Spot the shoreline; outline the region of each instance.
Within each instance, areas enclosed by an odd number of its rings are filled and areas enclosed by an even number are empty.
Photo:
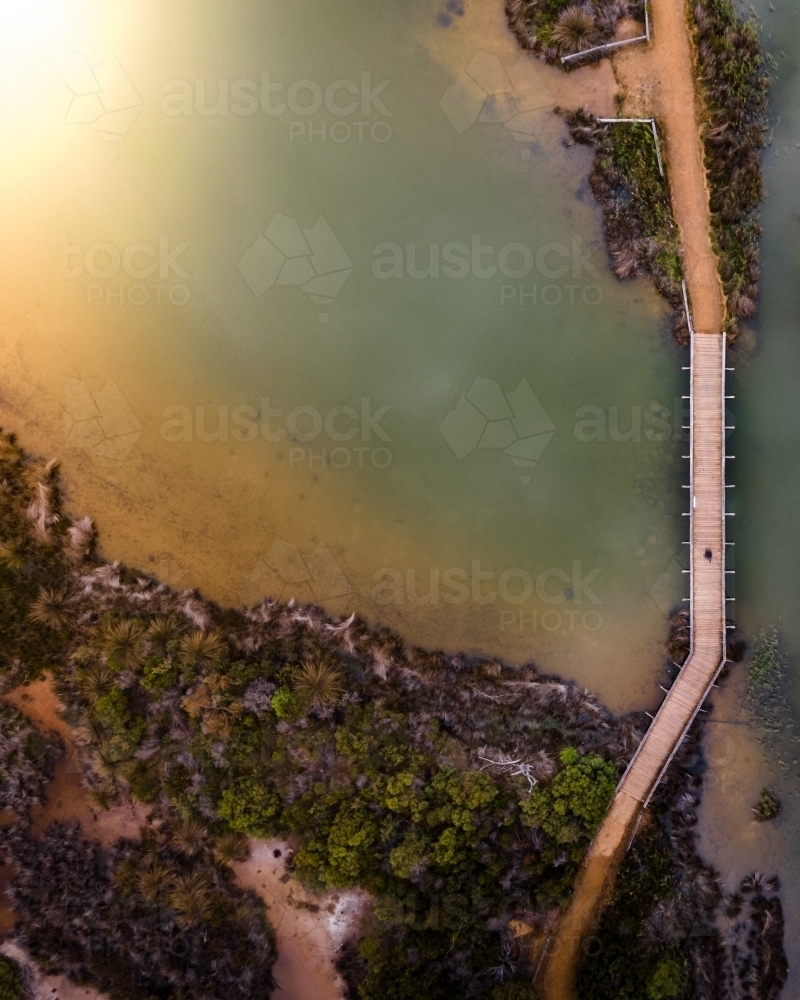
[[[208,719],[208,726],[210,727],[212,724],[224,728],[223,723],[225,721],[220,718],[218,713],[212,717],[211,713],[207,713],[209,714],[204,717],[203,725],[206,726],[206,719]],[[302,608],[299,610],[306,612],[313,618],[315,614],[319,609],[307,608]],[[337,627],[343,624],[335,619],[328,619],[328,627]],[[695,283],[695,287],[700,289],[702,291],[704,286],[706,290],[710,287],[708,284],[704,285],[702,281],[698,283]],[[708,262],[707,258],[703,258],[701,253],[698,259],[701,263],[705,260],[705,264],[702,266],[706,266]],[[190,693],[186,695],[186,698],[193,697],[198,692],[190,692]],[[551,683],[558,683],[558,678],[550,678]],[[202,609],[199,610],[195,609],[195,614],[202,615]],[[202,705],[201,707],[203,711],[204,711],[210,707],[207,705]],[[206,625],[200,627],[200,631],[206,631],[207,627]],[[216,608],[216,611],[213,613],[220,612],[225,613],[222,609]],[[503,672],[506,668],[501,665],[500,669],[501,675]],[[201,688],[207,681],[202,681],[199,686]],[[209,696],[207,692],[203,694],[204,698]],[[122,569],[123,577],[125,573],[124,567]],[[216,706],[212,705],[211,707],[216,711]],[[198,594],[197,600],[202,602]],[[150,620],[145,617],[144,621],[146,622]],[[291,675],[296,679],[296,670],[294,675]],[[105,564],[105,568],[108,569],[108,564]],[[530,681],[526,681],[526,683],[534,683]],[[490,665],[493,669],[493,664],[489,664]],[[193,616],[189,615],[190,619]],[[212,690],[209,686],[209,691]],[[190,602],[192,599],[190,596]],[[261,872],[257,873],[261,875]],[[135,617],[134,615],[134,620],[136,620]],[[134,671],[128,671],[131,672],[136,672]],[[699,269],[702,270],[702,267]],[[618,843],[619,837],[617,841]]]
[[[712,247],[711,195],[698,116],[705,92],[698,84],[697,56],[683,4],[653,0],[653,32],[648,45],[614,55],[615,70],[625,89],[642,90],[641,81],[647,79],[646,100],[639,100],[634,114],[656,116],[666,141],[665,159],[672,211],[680,233],[680,254],[691,306],[687,304],[686,321],[692,342],[691,499],[692,648],[674,688],[670,690],[617,790],[614,801],[585,858],[571,902],[556,931],[541,975],[547,1000],[569,1000],[573,998],[582,945],[608,902],[626,843],[629,849],[636,836],[640,813],[667,768],[726,659],[724,503],[725,491],[724,417],[714,411],[714,395],[724,411],[724,350],[705,351],[711,338],[724,340],[723,325],[726,313],[720,263]],[[523,47],[532,45],[551,60],[568,39],[578,49],[594,43],[588,34],[578,42],[578,29],[589,31],[592,16],[575,7],[563,12],[552,28],[553,52],[534,35],[521,38]],[[690,690],[693,664],[702,662],[692,706],[672,712],[687,727],[677,736],[660,739],[656,732],[666,727],[671,705],[681,705],[677,690],[682,684]],[[574,137],[591,144],[597,134],[588,132],[595,119],[577,114],[569,119]],[[647,767],[647,780],[633,777],[651,746],[658,747],[656,757],[664,764],[660,774]],[[522,2],[512,0],[506,10],[519,37]],[[698,544],[708,560],[722,561],[717,578],[695,552]],[[603,204],[604,177],[593,175],[593,192]],[[605,204],[608,250],[614,253],[609,234],[609,207]],[[696,15],[701,31],[707,27],[700,6]],[[705,403],[706,386],[720,384]],[[697,515],[698,497],[704,521]],[[634,189],[634,199],[646,197]],[[700,595],[702,612],[695,610]]]
[[[150,718],[148,746],[156,750],[153,738],[156,734],[163,748],[170,736],[157,721],[166,705],[179,724],[171,730],[186,746],[185,735],[199,740],[203,734],[220,736],[227,732],[221,743],[205,744],[215,755],[225,754],[226,741],[232,736],[227,719],[242,719],[242,708],[248,704],[247,712],[267,713],[265,735],[273,732],[282,739],[289,736],[300,741],[296,749],[300,769],[313,763],[302,743],[309,725],[319,740],[326,733],[348,733],[346,713],[337,704],[341,695],[342,669],[356,670],[357,684],[350,694],[352,704],[370,706],[369,713],[382,710],[388,695],[400,716],[388,714],[410,726],[410,746],[435,752],[438,763],[409,801],[426,788],[443,787],[440,780],[466,782],[465,789],[473,788],[487,805],[501,795],[519,803],[521,824],[517,827],[516,844],[488,837],[482,850],[500,848],[497,864],[508,865],[525,887],[532,877],[535,894],[523,905],[512,881],[509,885],[511,903],[496,899],[497,917],[490,909],[471,932],[481,938],[488,930],[490,942],[499,933],[512,949],[520,969],[528,969],[533,957],[531,946],[543,941],[551,927],[558,898],[545,882],[535,889],[541,874],[558,873],[561,880],[560,898],[566,898],[589,836],[605,808],[603,804],[580,834],[578,846],[564,853],[550,837],[558,834],[546,805],[560,781],[574,767],[576,780],[590,767],[593,773],[601,772],[609,795],[613,789],[614,775],[629,759],[642,734],[637,717],[616,720],[592,696],[560,678],[538,674],[533,664],[515,666],[492,660],[472,661],[465,657],[448,658],[443,653],[404,648],[400,637],[387,632],[375,635],[353,617],[346,619],[330,619],[317,607],[284,606],[269,600],[243,614],[205,602],[195,591],[178,594],[117,564],[108,564],[90,554],[96,542],[89,520],[71,521],[60,506],[54,470],[47,471],[46,510],[29,506],[26,491],[32,489],[37,470],[29,464],[24,489],[17,501],[27,513],[16,529],[30,532],[42,513],[46,521],[58,513],[43,539],[29,542],[41,556],[67,557],[67,593],[58,599],[44,588],[32,606],[37,617],[52,623],[39,636],[55,641],[67,625],[72,632],[72,640],[54,657],[60,664],[57,682],[69,707],[69,721],[81,724],[83,733],[89,735],[89,725],[106,725],[97,714],[104,699],[109,711],[114,703],[120,729],[134,735],[139,747],[145,746],[141,723]],[[248,829],[264,821],[251,813],[252,800],[246,796],[234,810],[224,806],[225,794],[215,808],[210,801],[184,802],[191,808],[189,818],[174,815],[167,788],[154,789],[146,783],[154,774],[137,768],[117,771],[116,786],[104,793],[109,804],[120,797],[160,798],[154,811],[158,818],[148,826],[147,837],[187,837],[194,823],[204,823],[203,814],[195,810],[214,808],[217,816],[225,815],[236,826],[226,832],[214,822],[214,836],[221,845],[235,829]],[[683,748],[682,767],[695,768],[673,778],[659,805],[664,822],[680,822],[687,828],[680,863],[697,872],[700,886],[705,885],[707,868],[695,853],[691,805],[699,801],[695,744]],[[384,944],[373,926],[362,930],[372,964],[370,973],[357,953],[348,955],[349,974],[363,983],[365,974],[380,976],[386,950],[398,948],[396,936]],[[379,902],[384,921],[402,901],[402,896],[381,898],[382,874],[376,882],[348,867],[344,884],[360,885]],[[294,832],[300,839],[301,848],[295,859],[310,885],[324,876],[324,869],[309,867],[318,865],[308,847],[308,828],[305,820]],[[342,666],[316,674],[305,663],[301,649],[309,641],[319,657],[321,641]],[[103,792],[105,779],[92,772],[101,761],[91,740],[83,736],[85,776],[97,792]],[[442,936],[442,928],[435,922],[429,929],[424,921],[418,930],[416,917],[409,923],[395,924],[392,934],[401,936],[423,929],[422,941]],[[149,698],[155,710],[133,718],[134,702],[128,701],[126,710],[115,691],[130,691],[132,684],[137,689],[140,714]],[[255,677],[243,694],[226,694],[225,676],[243,676]],[[519,743],[519,720],[527,718],[533,723],[533,741]],[[347,773],[346,760],[333,758],[322,773],[343,776]],[[516,778],[507,761],[520,754],[531,763]],[[299,700],[305,690],[317,690],[322,700],[314,710]],[[430,861],[418,869],[409,867],[396,854],[404,878],[418,879]],[[347,865],[361,864],[375,848],[356,849]],[[757,895],[780,916],[780,900],[771,889],[768,896]],[[459,875],[454,887],[459,903],[456,913],[463,913],[463,897],[458,892],[465,876],[469,885],[473,875]],[[399,842],[419,850],[414,839],[426,828],[413,823],[408,829],[413,839]],[[126,841],[111,848],[125,859],[137,846]],[[298,666],[286,665],[276,671],[271,659],[288,654]],[[450,953],[452,929],[447,922],[441,946],[444,953]],[[402,962],[386,973],[392,981],[411,968]],[[245,660],[219,662],[226,646]],[[189,669],[185,656],[191,651],[194,658],[201,657],[204,665]],[[430,727],[435,718],[444,728],[431,744]],[[207,781],[215,775],[208,761],[205,772],[196,769],[195,776]],[[483,726],[492,729],[495,749],[488,751]],[[373,764],[364,762],[352,774],[368,777]],[[266,888],[254,879],[263,874],[263,869],[250,870],[250,879],[259,890]],[[533,775],[537,797],[521,778],[523,773]],[[86,699],[87,683],[93,691],[105,690],[105,695]],[[351,798],[345,799],[343,817],[353,815]],[[260,769],[272,756],[257,755],[255,766]],[[487,818],[478,809],[473,822],[484,824]],[[23,663],[17,660],[13,669],[19,682]],[[319,799],[320,791],[311,793],[306,809]],[[567,825],[586,822],[576,812]],[[679,644],[686,638],[679,628],[673,641]],[[694,888],[680,906],[692,905]],[[265,648],[269,651],[269,661],[257,659]],[[358,729],[337,739],[355,739]],[[177,668],[187,673],[176,685]],[[582,828],[569,827],[570,840]],[[324,850],[325,836],[312,850]],[[222,787],[232,788],[223,772]],[[177,637],[179,641],[171,646],[167,634]],[[533,750],[544,741],[549,750]],[[494,877],[484,884],[484,891],[494,884]],[[401,881],[392,892],[405,891]],[[207,837],[196,829],[191,837]],[[716,896],[715,905],[722,906],[722,896]],[[269,799],[264,801],[264,808],[273,809]],[[428,976],[435,966],[423,966]],[[536,812],[528,819],[534,799]],[[144,653],[161,650],[160,657]],[[74,652],[65,662],[64,657],[70,648]],[[484,762],[488,759],[492,765],[487,773]],[[445,896],[445,910],[453,905]],[[503,714],[493,722],[493,716],[498,710]],[[14,552],[23,553],[20,541]],[[477,873],[483,870],[476,856]],[[538,815],[545,828],[536,825]],[[435,901],[433,913],[442,905]],[[581,751],[569,744],[577,742]],[[13,641],[7,652],[13,653]],[[618,761],[616,767],[607,758]],[[334,883],[343,877],[337,873]]]

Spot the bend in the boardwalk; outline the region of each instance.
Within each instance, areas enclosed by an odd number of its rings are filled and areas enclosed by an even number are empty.
[[[541,974],[546,1000],[571,1000],[583,941],[596,920],[640,816],[705,699],[725,659],[726,634],[725,589],[725,435],[724,406],[725,364],[724,301],[710,237],[710,214],[701,140],[695,109],[695,86],[692,54],[684,3],[679,0],[651,0],[655,44],[646,57],[658,72],[658,105],[665,137],[669,180],[674,214],[680,230],[691,310],[697,329],[692,330],[690,446],[690,487],[691,647],[689,655],[624,774],[607,815],[587,853],[570,904],[552,937]]]

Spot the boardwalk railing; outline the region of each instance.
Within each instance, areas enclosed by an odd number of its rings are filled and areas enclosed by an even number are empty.
[[[726,339],[724,334],[696,333],[689,318],[691,334],[690,445],[689,453],[690,537],[690,651],[648,730],[633,755],[617,787],[647,805],[706,699],[726,659],[726,603],[725,458],[725,403]]]

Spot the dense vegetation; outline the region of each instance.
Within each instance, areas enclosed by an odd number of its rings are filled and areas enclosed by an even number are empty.
[[[213,856],[209,841],[189,824],[180,822],[171,827],[160,822],[144,828],[140,842],[120,841],[110,852],[81,837],[77,824],[67,827],[54,823],[41,840],[32,837],[26,823],[17,824],[4,840],[16,868],[10,897],[20,926],[19,941],[45,971],[64,972],[78,984],[92,984],[113,998],[162,998],[166,1000],[217,1000],[221,997],[254,1000],[267,996],[274,984],[270,970],[274,958],[273,939],[257,896],[237,888],[225,866]]]
[[[650,124],[642,122],[613,125],[601,123],[587,111],[580,109],[574,112],[562,112],[568,127],[571,140],[594,148],[595,156],[589,179],[592,192],[603,209],[606,243],[614,272],[619,279],[626,279],[638,275],[648,275],[676,312],[675,333],[681,341],[686,339],[688,331],[682,306],[679,232],[674,221],[666,178],[660,172],[654,134]]]
[[[542,56],[549,62],[560,62],[561,57],[578,53],[612,40],[620,21],[625,17],[644,22],[644,0],[596,0],[592,3],[581,0],[506,0],[506,12],[510,26],[522,47]]]
[[[643,828],[625,859],[578,978],[578,1000],[775,1000],[787,978],[787,964],[782,942],[783,918],[777,878],[765,879],[757,872],[749,874],[729,896],[723,892],[721,874],[698,858],[693,830],[702,782],[702,763],[696,738],[684,744],[667,778],[655,794],[649,823]]]
[[[616,719],[587,692],[526,665],[407,648],[387,629],[372,631],[358,618],[330,619],[319,608],[265,601],[242,611],[220,609],[191,590],[178,593],[150,577],[98,559],[90,521],[72,522],[62,509],[56,470],[28,460],[8,437],[0,455],[0,540],[7,555],[0,571],[4,596],[5,684],[20,683],[50,669],[83,753],[85,776],[98,809],[135,798],[152,810],[138,840],[121,840],[110,851],[81,839],[76,827],[53,826],[40,841],[32,838],[24,816],[3,835],[17,868],[12,890],[19,942],[44,966],[121,998],[260,997],[271,988],[272,940],[261,903],[238,888],[226,866],[247,856],[246,836],[290,838],[296,876],[315,889],[361,887],[373,898],[358,939],[343,949],[339,963],[352,997],[367,1000],[471,998],[529,1000],[532,969],[610,800],[620,771],[640,739],[647,716]],[[615,914],[642,923],[683,865],[699,866],[690,832],[680,844],[669,833],[642,839],[631,892],[609,916],[607,956],[629,953],[634,985],[666,998],[677,981],[687,997],[699,997],[671,938],[640,953],[614,924]],[[17,715],[0,717],[1,747],[26,746],[25,754],[5,753],[8,793],[25,785],[28,803],[39,793],[42,779],[26,777],[32,760],[46,774],[48,756],[29,743]],[[590,998],[612,996],[619,983],[611,966],[594,970]],[[779,902],[772,896],[762,907],[775,955]],[[670,647],[677,656],[685,638],[685,622],[675,619]]]
[[[739,17],[731,0],[697,0],[691,14],[702,99],[703,142],[710,195],[712,237],[727,304],[725,323],[729,341],[735,340],[739,322],[753,317],[757,308],[760,228],[757,211],[764,195],[760,156],[766,130],[767,94],[770,81],[759,42],[757,22]],[[688,343],[688,329],[681,308],[678,234],[672,218],[666,184],[658,174],[648,126],[640,123],[601,129],[591,115],[581,110],[566,116],[573,139],[596,147],[591,186],[604,211],[607,245],[618,278],[647,273],[676,312],[675,333],[680,343]],[[521,46],[552,62],[610,40],[622,17],[643,18],[643,5],[619,0],[587,3],[564,0],[506,0],[506,14]]]
[[[729,338],[735,337],[739,321],[749,319],[755,314],[759,274],[759,242],[761,231],[758,219],[758,207],[764,196],[760,157],[766,125],[767,95],[770,78],[766,71],[755,21],[739,18],[731,0],[698,0],[693,12],[699,74],[707,119],[704,128],[705,155],[712,217],[712,236],[727,299],[728,313],[726,319]]]
[[[641,719],[617,720],[586,692],[524,666],[407,648],[388,630],[373,632],[357,618],[329,620],[320,609],[265,602],[242,612],[220,609],[193,592],[176,593],[152,578],[97,559],[90,522],[72,522],[62,509],[55,467],[37,467],[7,438],[2,454],[4,564],[0,572],[5,595],[6,683],[20,682],[50,667],[86,760],[86,777],[98,809],[130,797],[149,804],[161,829],[144,830],[142,844],[119,843],[112,853],[81,844],[74,830],[57,829],[35,844],[20,823],[7,840],[21,873],[13,885],[22,939],[37,957],[120,995],[162,995],[166,983],[194,983],[194,996],[214,987],[200,953],[190,952],[190,965],[171,964],[155,938],[185,933],[172,879],[193,878],[209,907],[196,910],[197,932],[209,943],[228,935],[236,900],[215,855],[227,854],[243,835],[292,837],[297,875],[314,888],[361,886],[376,900],[358,960],[359,995],[378,998],[426,995],[509,996],[530,977],[531,942],[541,938],[570,891],[577,867],[610,799],[619,771],[642,735]],[[76,878],[109,904],[102,917],[54,919],[60,897],[80,893]],[[244,936],[250,958],[232,952],[213,964],[218,989],[249,964],[268,970],[269,950]],[[105,956],[91,950],[93,927],[103,918],[118,951]],[[142,883],[161,854],[158,896],[149,899]],[[200,847],[190,852],[174,846],[177,833],[189,825]],[[53,872],[47,894],[30,890],[46,866]],[[136,877],[120,874],[126,852],[135,854]],[[136,925],[130,933],[119,933],[122,912]],[[25,655],[27,633],[35,635],[34,656]]]
[[[25,990],[20,968],[13,960],[5,956],[0,956],[0,1000],[24,1000]]]
[[[21,713],[7,704],[1,704],[0,709],[0,809],[7,809],[23,816],[31,805],[41,802],[43,788],[47,780],[52,776],[53,766],[61,748],[55,738],[41,736]]]

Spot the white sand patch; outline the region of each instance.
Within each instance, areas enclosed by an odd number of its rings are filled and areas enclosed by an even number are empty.
[[[331,891],[317,897],[306,890],[284,867],[288,845],[284,840],[250,840],[251,856],[248,861],[231,866],[242,886],[256,891],[267,906],[269,920],[276,931],[278,958],[273,970],[277,984],[274,996],[286,1000],[342,1000],[342,982],[334,966],[337,951],[356,929],[369,897],[359,890]]]

